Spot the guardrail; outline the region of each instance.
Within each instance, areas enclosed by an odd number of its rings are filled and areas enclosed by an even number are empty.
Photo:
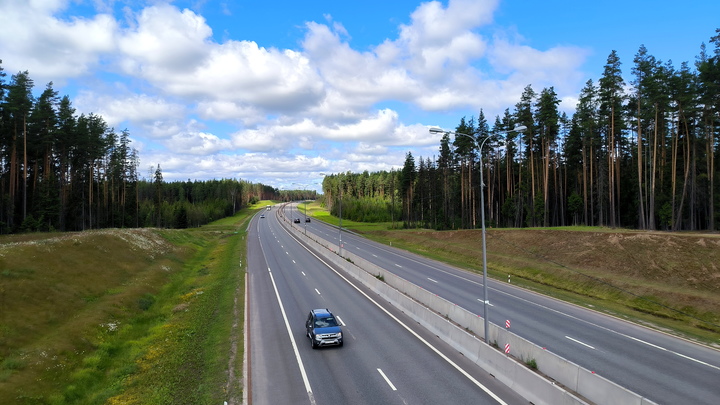
[[[512,356],[507,355],[474,335],[484,336],[484,323],[482,317],[426,290],[344,249],[342,258],[337,254],[337,246],[310,232],[305,232],[289,224],[285,224],[297,237],[319,245],[315,251],[407,314],[499,380],[529,401],[537,405],[623,404],[634,405],[656,405],[656,403],[578,365],[494,324],[490,324],[489,340],[499,348],[509,344],[512,349]],[[537,372],[525,364],[532,360],[537,365]]]

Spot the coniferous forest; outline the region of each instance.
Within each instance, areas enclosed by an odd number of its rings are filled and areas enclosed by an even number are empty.
[[[475,138],[447,134],[441,139],[437,155],[417,159],[408,151],[402,170],[387,172],[341,173],[326,177],[323,182],[325,204],[338,216],[342,200],[342,217],[359,221],[397,221],[400,226],[439,229],[480,228],[480,191],[483,182],[486,225],[501,227],[527,227],[580,225],[672,230],[717,230],[720,223],[720,185],[717,161],[720,136],[720,28],[708,43],[702,45],[693,65],[685,62],[678,67],[653,57],[644,46],[640,47],[628,68],[624,68],[616,52],[611,51],[599,80],[588,80],[580,93],[572,116],[559,112],[560,101],[552,87],[536,91],[530,84],[525,88],[518,103],[490,122],[481,109],[477,117],[463,117],[453,132],[470,135]],[[486,139],[480,160],[477,143]],[[527,127],[522,133],[510,131],[517,126]]]
[[[127,129],[118,133],[107,125],[101,116],[93,114],[77,114],[68,96],[60,97],[49,82],[38,98],[33,97],[34,83],[27,71],[12,75],[8,81],[0,60],[0,233],[43,231],[72,231],[111,227],[195,227],[229,215],[257,200],[278,198],[278,191],[271,187],[233,179],[205,181],[164,182],[160,163],[150,168],[148,179],[140,177],[138,152],[131,145],[130,135]]]

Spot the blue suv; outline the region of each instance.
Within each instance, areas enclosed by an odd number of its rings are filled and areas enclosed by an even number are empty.
[[[343,340],[342,331],[336,319],[328,309],[315,309],[310,312],[306,321],[306,335],[310,338],[312,348],[315,349],[322,346],[332,345],[343,346]]]

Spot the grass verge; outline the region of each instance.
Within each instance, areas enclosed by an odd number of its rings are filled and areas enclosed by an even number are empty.
[[[243,349],[242,320],[244,300],[245,225],[249,217],[267,202],[262,202],[237,214],[201,228],[184,230],[107,230],[68,234],[41,234],[3,237],[0,243],[0,404],[203,404],[240,403]],[[237,377],[229,382],[229,374]]]
[[[720,348],[720,275],[716,263],[720,262],[720,235],[705,234],[650,232],[594,227],[565,227],[561,228],[491,229],[487,231],[488,273],[491,278],[511,283],[550,296]],[[361,233],[368,238],[475,272],[482,272],[481,230],[444,231],[391,229],[390,223],[358,224],[343,219],[343,227]],[[319,219],[331,218],[327,222],[337,224],[337,219],[327,213],[314,215]]]

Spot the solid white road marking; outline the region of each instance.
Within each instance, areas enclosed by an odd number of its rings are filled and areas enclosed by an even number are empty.
[[[398,390],[380,368],[377,368],[378,371],[388,384],[391,388],[394,391]]]
[[[596,350],[595,347],[592,346],[578,340],[570,337],[568,336],[564,336],[568,339],[572,341],[587,347],[591,349]]]

